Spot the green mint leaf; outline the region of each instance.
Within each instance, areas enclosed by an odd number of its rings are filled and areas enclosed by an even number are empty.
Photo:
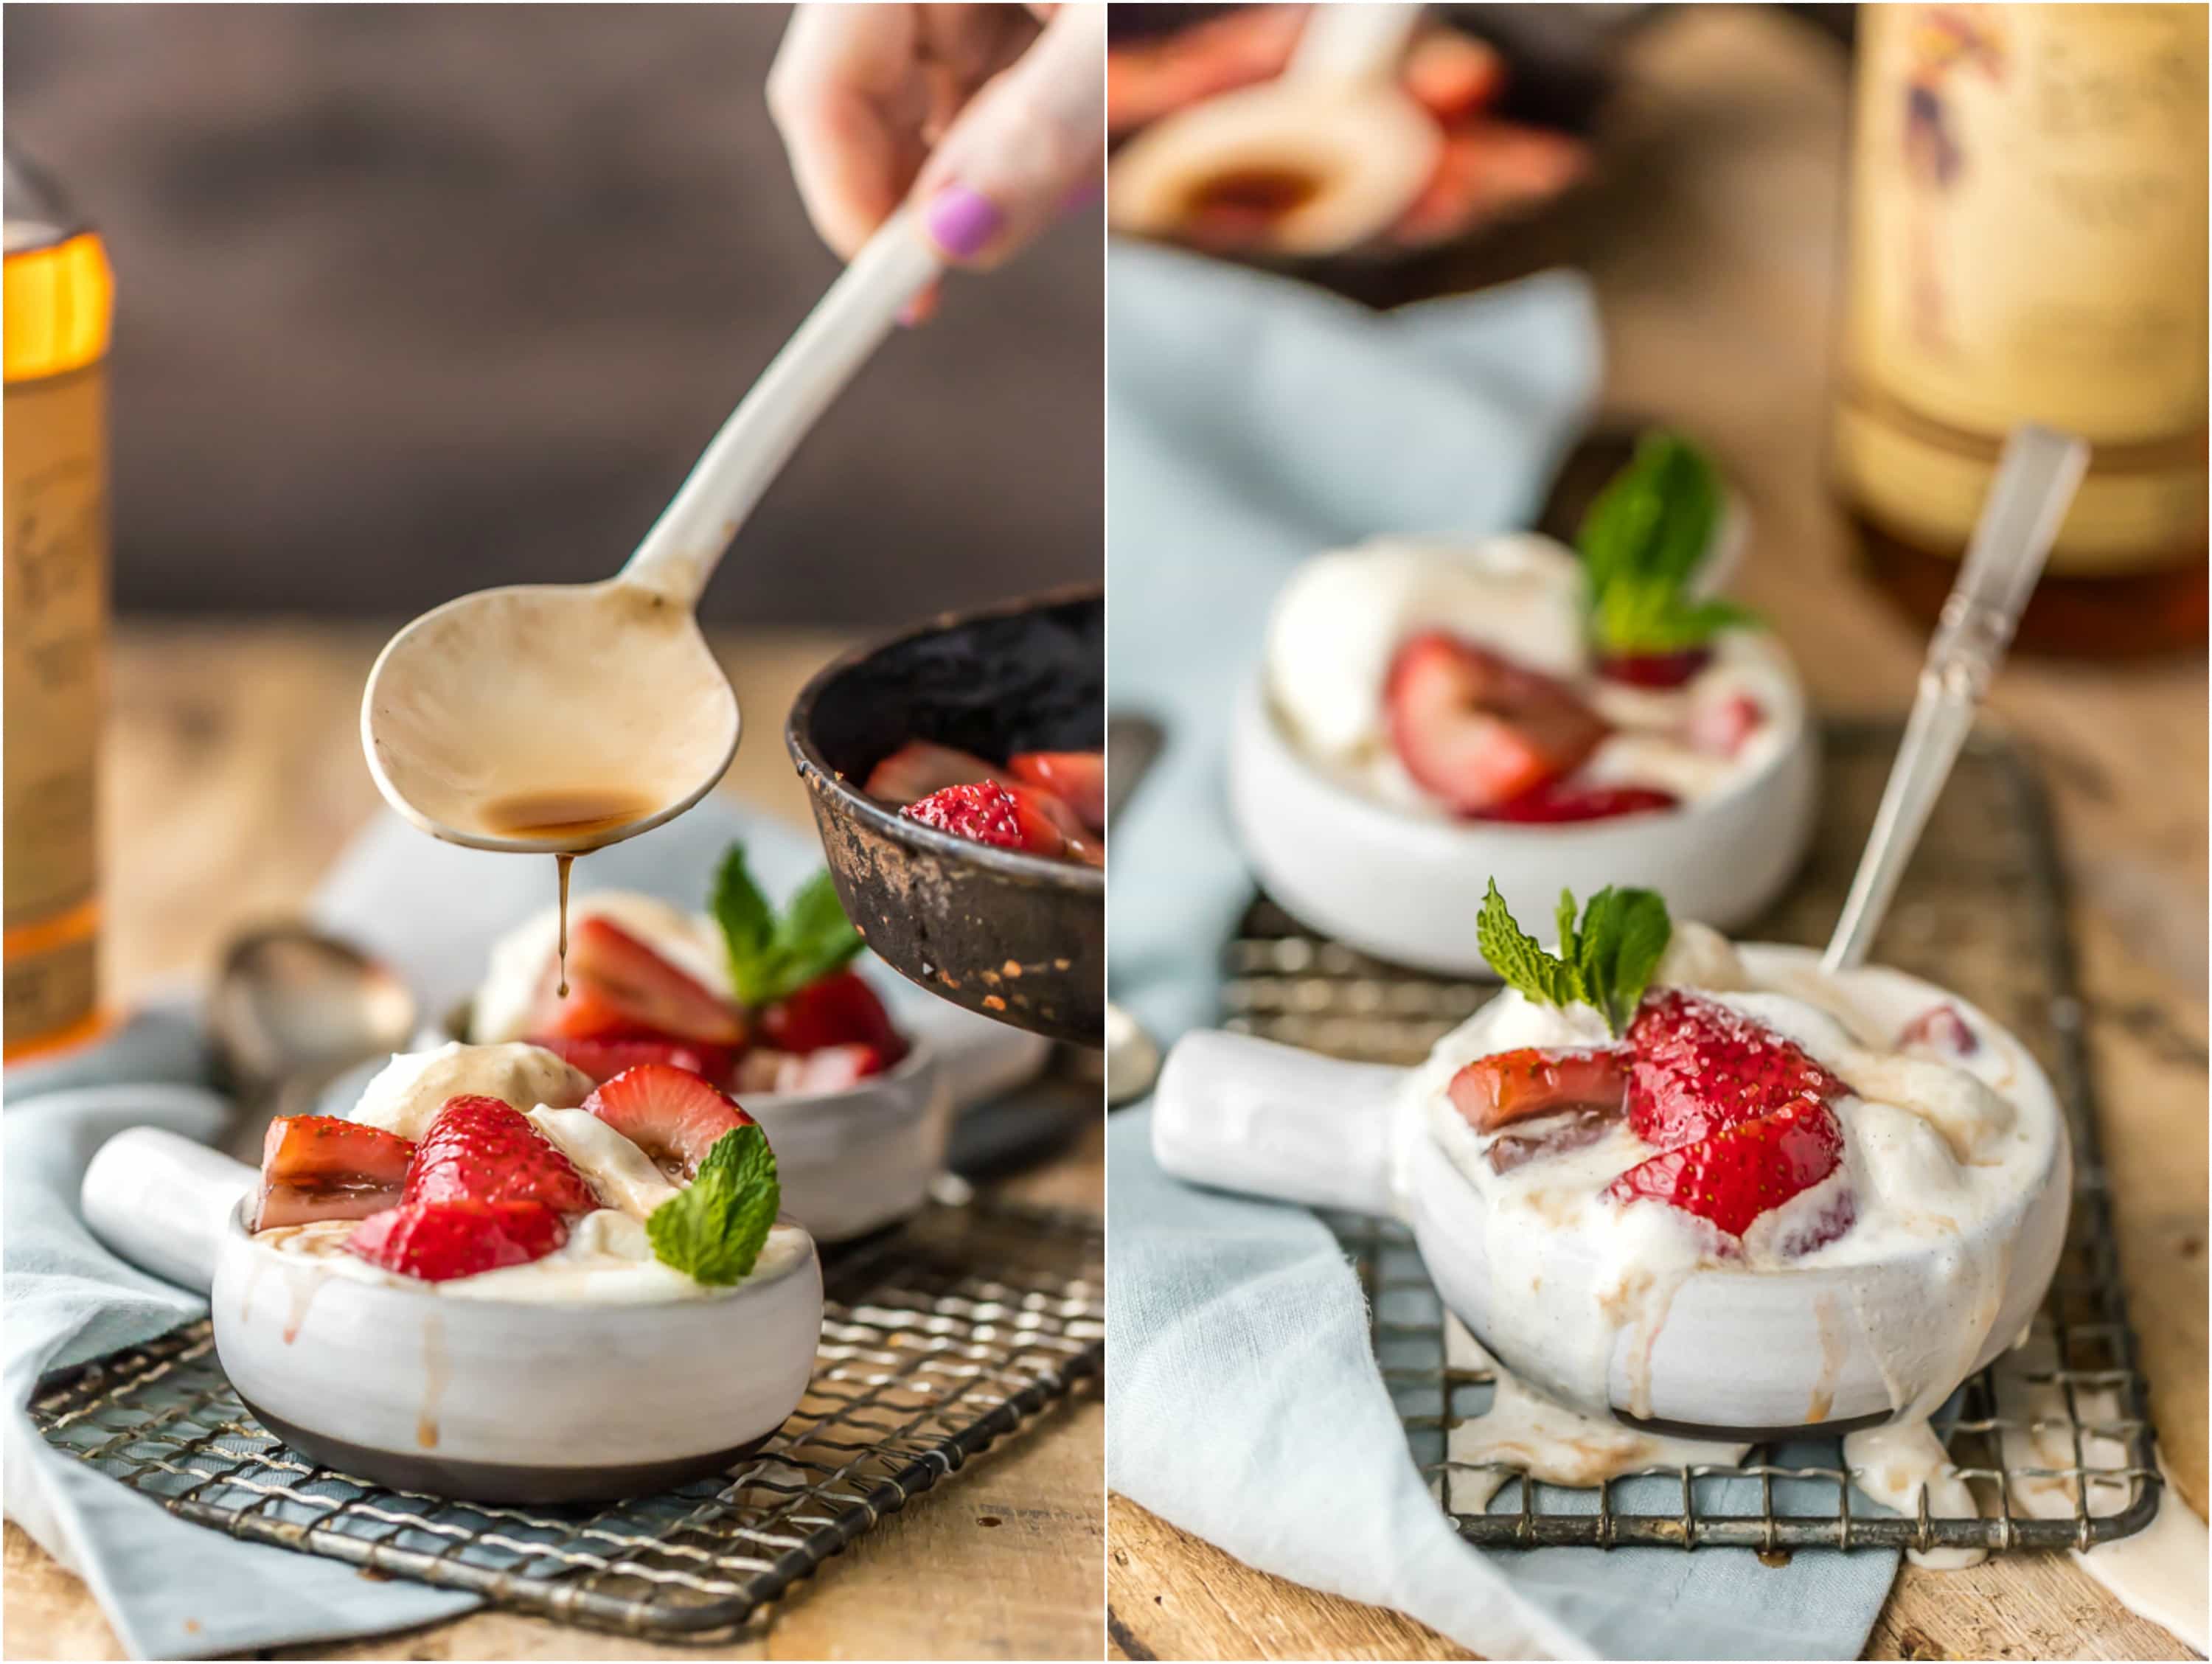
[[[1558,956],[1567,964],[1573,965],[1578,963],[1576,926],[1577,905],[1571,888],[1563,888],[1555,916],[1558,936]]]
[[[656,1258],[702,1284],[729,1286],[750,1273],[780,1207],[780,1187],[774,1155],[758,1126],[745,1126],[723,1135],[714,1145],[689,1186],[655,1209],[645,1224]]]
[[[1601,650],[1611,653],[1669,652],[1701,645],[1720,629],[1744,619],[1740,609],[1690,599],[1690,586],[1709,551],[1723,512],[1723,491],[1717,470],[1698,448],[1669,431],[1652,430],[1640,439],[1635,455],[1595,500],[1577,535],[1588,585],[1591,633]]]
[[[714,884],[708,908],[723,932],[733,991],[739,1003],[755,1009],[775,1003],[851,961],[865,943],[847,918],[826,869],[799,887],[780,917],[749,871],[742,844],[732,844],[726,853]]]
[[[776,928],[778,999],[842,968],[863,949],[863,939],[843,910],[830,873],[826,869],[804,884],[787,904]]]
[[[1492,879],[1477,919],[1478,945],[1499,978],[1532,1000],[1563,1008],[1584,998],[1580,978],[1574,966],[1545,951],[1540,944],[1521,930]]]
[[[741,842],[731,844],[717,871],[710,895],[709,909],[723,932],[733,990],[740,1002],[750,1006],[763,1004],[769,997],[763,992],[772,981],[775,918],[768,899],[750,876]]]
[[[1589,1000],[1605,1016],[1609,1029],[1617,1035],[1627,1028],[1671,937],[1671,921],[1662,899],[1650,890],[1607,887],[1593,895],[1583,910],[1575,950],[1576,969]]]

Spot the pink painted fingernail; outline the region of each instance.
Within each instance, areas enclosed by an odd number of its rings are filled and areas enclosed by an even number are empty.
[[[944,185],[931,199],[925,211],[925,227],[933,241],[954,258],[970,258],[988,246],[1004,225],[1004,215],[988,197],[963,185],[955,183]]]

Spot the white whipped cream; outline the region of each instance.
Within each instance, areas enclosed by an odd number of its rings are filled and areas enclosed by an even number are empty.
[[[432,1049],[397,1054],[368,1082],[349,1118],[418,1143],[451,1096],[483,1094],[516,1106],[546,1105],[565,1108],[580,1105],[594,1088],[590,1078],[552,1053],[538,1047],[517,1043],[471,1046],[455,1042]]]
[[[602,891],[572,897],[569,912],[570,932],[586,919],[603,917],[635,938],[724,999],[733,998],[724,945],[712,920],[654,897],[633,892]],[[518,1040],[526,1035],[548,969],[556,960],[559,937],[559,908],[550,906],[499,938],[492,948],[486,977],[473,996],[469,1039],[480,1045]]]
[[[1654,981],[1710,995],[1786,1034],[1851,1089],[1833,1105],[1846,1148],[1838,1173],[1758,1219],[1741,1244],[1743,1269],[1856,1267],[1855,1310],[1832,1313],[1838,1332],[1855,1322],[1869,1335],[1899,1419],[1925,1420],[1984,1348],[1998,1318],[2009,1272],[2010,1236],[1979,1228],[2022,1206],[2051,1168],[2061,1129],[2047,1093],[2008,1095],[2035,1071],[2014,1041],[1984,1021],[1973,1025],[1979,1048],[1955,1061],[1894,1051],[1893,1038],[1931,1003],[1925,984],[1873,968],[1828,978],[1809,966],[1757,975],[1716,932],[1681,923]],[[1632,1412],[1649,1414],[1648,1381],[1635,1381],[1636,1359],[1648,1362],[1674,1293],[1692,1272],[1714,1261],[1715,1236],[1701,1221],[1660,1202],[1616,1203],[1604,1193],[1613,1178],[1655,1153],[1622,1122],[1591,1145],[1494,1172],[1486,1158],[1488,1140],[1474,1133],[1448,1098],[1450,1078],[1474,1059],[1521,1047],[1575,1048],[1608,1043],[1595,1011],[1538,1005],[1510,989],[1443,1039],[1407,1084],[1413,1111],[1399,1124],[1425,1129],[1483,1199],[1492,1343],[1527,1367],[1535,1388],[1571,1405],[1603,1406],[1617,1338],[1631,1333]],[[1793,1254],[1791,1240],[1821,1217],[1846,1185],[1855,1192],[1856,1219],[1838,1238]]]
[[[525,1044],[470,1045],[453,1042],[433,1050],[398,1055],[368,1084],[351,1118],[417,1141],[450,1096],[481,1093],[520,1107],[537,1128],[576,1166],[605,1205],[573,1221],[563,1246],[534,1261],[430,1284],[393,1274],[345,1250],[358,1220],[327,1220],[258,1231],[255,1241],[281,1255],[306,1258],[335,1275],[398,1287],[430,1288],[445,1297],[541,1303],[629,1303],[704,1297],[728,1291],[702,1284],[655,1258],[643,1224],[654,1209],[679,1192],[641,1148],[579,1105],[592,1089],[591,1080],[552,1054]],[[775,1275],[811,1254],[811,1238],[801,1228],[774,1226],[748,1281]]]
[[[1804,697],[1793,665],[1769,631],[1727,629],[1713,641],[1710,662],[1680,688],[1642,689],[1597,677],[1583,635],[1583,573],[1573,551],[1540,534],[1519,533],[1467,544],[1384,537],[1303,562],[1277,598],[1267,629],[1264,675],[1271,708],[1293,744],[1324,771],[1361,793],[1407,810],[1448,818],[1449,811],[1407,774],[1389,741],[1383,689],[1390,661],[1406,638],[1423,629],[1443,629],[1571,685],[1614,729],[1575,777],[1591,785],[1640,786],[1668,791],[1686,801],[1715,794],[1760,771],[1790,744],[1804,722]],[[1755,701],[1765,719],[1731,756],[1699,749],[1684,737],[1692,713],[1741,694]]]

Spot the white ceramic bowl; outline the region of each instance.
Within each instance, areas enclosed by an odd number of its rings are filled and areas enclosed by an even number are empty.
[[[1194,1182],[1315,1205],[1404,1218],[1445,1303],[1516,1374],[1559,1388],[1546,1361],[1498,1346],[1485,1243],[1486,1202],[1431,1136],[1404,1085],[1412,1071],[1338,1060],[1245,1036],[1209,1031],[1188,1035],[1170,1053],[1156,1091],[1154,1152],[1165,1170]],[[1605,1401],[1576,1406],[1641,1424],[1741,1442],[1808,1432],[1833,1434],[1887,1421],[1897,1412],[1866,1318],[1902,1303],[1927,1300],[1944,1242],[1859,1265],[1750,1271],[1710,1267],[1693,1272],[1674,1293],[1638,1384],[1630,1327],[1614,1336]],[[2049,1166],[2013,1207],[1996,1212],[1978,1230],[2009,1243],[2002,1295],[1962,1380],[2014,1342],[2041,1301],[2063,1248],[2072,1175],[2064,1123],[2047,1082],[2022,1051],[2027,1072],[2014,1096],[2024,1112],[2051,1115],[2058,1129]],[[1557,1285],[1571,1289],[1579,1244],[1561,1235]],[[1753,946],[1741,952],[1810,959],[1806,950]],[[1627,1412],[1643,1384],[1648,1412]],[[1984,1015],[1968,1011],[1976,1025],[2002,1033]],[[1955,998],[1929,987],[1930,1001]]]
[[[637,1304],[563,1304],[447,1299],[432,1291],[357,1280],[253,1242],[240,1218],[253,1169],[167,1133],[140,1128],[111,1139],[88,1169],[82,1195],[86,1221],[109,1247],[150,1270],[207,1292],[222,1369],[258,1418],[298,1451],[332,1468],[398,1488],[483,1502],[560,1503],[643,1494],[730,1467],[767,1439],[798,1405],[812,1372],[823,1303],[819,1262],[811,1250],[783,1271],[696,1299]]]
[[[1288,742],[1255,680],[1243,689],[1234,715],[1228,766],[1232,815],[1246,855],[1267,892],[1300,920],[1383,960],[1451,975],[1481,974],[1487,967],[1476,944],[1476,918],[1492,878],[1518,919],[1549,920],[1563,887],[1583,897],[1609,884],[1656,890],[1674,914],[1727,930],[1747,921],[1778,894],[1802,859],[1813,832],[1819,769],[1814,729],[1801,717],[1787,744],[1761,768],[1724,791],[1668,811],[1557,826],[1473,823],[1423,817],[1377,802],[1327,776]]]

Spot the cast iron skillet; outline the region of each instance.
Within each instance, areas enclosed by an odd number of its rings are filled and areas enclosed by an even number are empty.
[[[975,752],[996,764],[1019,750],[1098,749],[1103,744],[1103,592],[1070,589],[967,614],[950,615],[831,663],[802,689],[789,716],[786,743],[807,790],[835,884],[848,914],[878,956],[911,981],[964,1007],[1040,1034],[1092,1048],[1103,1043],[1105,871],[1098,868],[986,846],[923,826],[869,799],[859,787],[876,762],[908,739],[928,740]]]

